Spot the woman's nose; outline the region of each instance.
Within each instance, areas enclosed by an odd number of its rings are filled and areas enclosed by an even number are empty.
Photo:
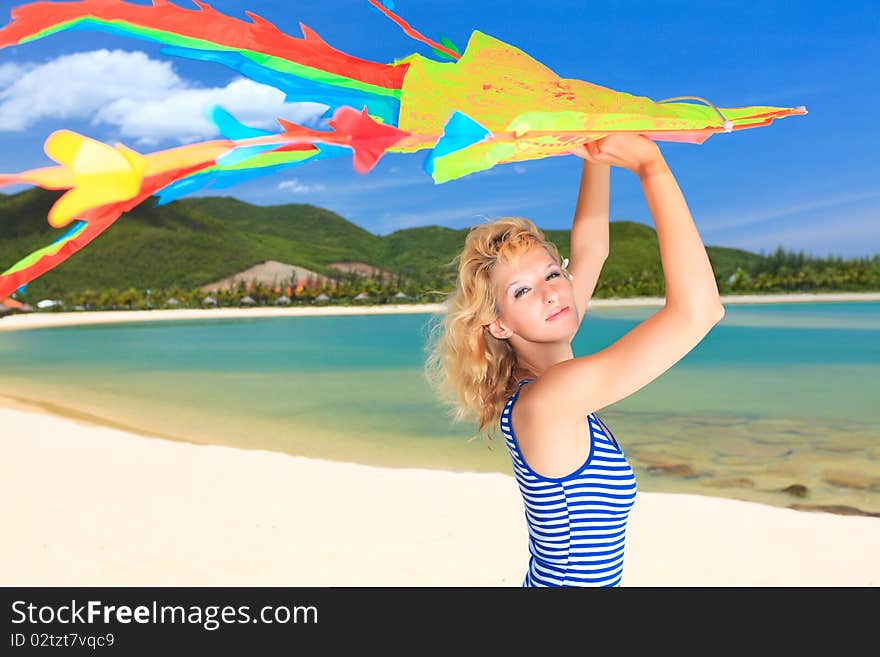
[[[558,290],[555,286],[550,283],[544,283],[544,304],[550,304],[559,299],[559,294]]]

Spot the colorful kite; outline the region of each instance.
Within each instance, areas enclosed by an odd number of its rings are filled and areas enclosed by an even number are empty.
[[[36,2],[12,10],[12,21],[0,31],[0,48],[25,43],[62,31],[88,29],[162,43],[164,53],[222,64],[253,80],[282,90],[289,101],[312,101],[328,106],[329,131],[313,130],[279,119],[279,133],[245,126],[220,107],[210,109],[210,117],[223,139],[142,155],[120,144],[113,147],[66,130],[54,132],[45,143],[46,154],[61,165],[0,176],[0,185],[27,183],[50,189],[68,189],[48,213],[53,227],[73,226],[53,243],[33,253],[0,274],[0,299],[56,266],[107,229],[120,216],[154,194],[161,204],[205,188],[221,188],[303,162],[352,154],[355,171],[367,174],[385,153],[411,153],[428,150],[423,168],[439,184],[502,164],[568,154],[576,145],[617,132],[633,132],[660,141],[701,143],[716,133],[765,126],[777,118],[806,114],[806,109],[763,106],[719,108],[700,98],[687,96],[656,101],[574,79],[561,78],[520,50],[475,30],[462,54],[446,37],[439,43],[426,38],[393,13],[391,0],[367,0],[379,11],[399,25],[407,35],[430,46],[443,62],[413,54],[389,64],[365,61],[337,51],[302,23],[303,39],[286,35],[271,23],[248,11],[249,22],[229,17],[196,0],[197,9],[188,9],[160,0],[148,7],[117,0],[81,0],[74,2]],[[701,100],[705,105],[674,101]]]

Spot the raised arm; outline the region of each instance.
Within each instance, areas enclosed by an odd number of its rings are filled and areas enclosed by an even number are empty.
[[[584,158],[580,183],[571,232],[571,254],[569,270],[573,277],[572,281],[575,303],[579,313],[579,324],[583,318],[601,272],[609,253],[609,223],[610,165],[588,161]]]
[[[639,390],[666,371],[696,346],[724,314],[711,265],[684,198],[674,177],[656,145],[640,135],[625,135],[606,145],[607,151],[596,151],[594,159],[625,167],[638,175],[657,230],[666,286],[666,305],[606,348],[593,354],[560,362],[547,369],[535,382],[526,404],[545,417],[555,416],[573,421],[616,402]]]

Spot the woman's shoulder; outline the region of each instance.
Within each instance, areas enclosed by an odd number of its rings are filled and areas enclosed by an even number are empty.
[[[534,422],[542,426],[551,425],[559,426],[563,420],[558,413],[554,412],[553,407],[544,396],[548,393],[540,386],[538,377],[528,377],[518,382],[514,401],[517,415],[521,418],[521,422],[530,423]]]
[[[516,382],[516,389],[513,396],[517,406],[521,408],[526,407],[531,407],[536,397],[533,393],[536,387],[532,384],[538,379],[535,377],[526,377]],[[540,395],[540,390],[538,390],[538,398]]]
[[[542,402],[540,389],[534,386],[532,381],[527,380],[522,382],[511,411],[511,422],[515,429],[516,439],[527,463],[545,477],[559,477],[570,473],[576,466],[584,461],[583,430],[577,423],[552,411],[552,405]]]

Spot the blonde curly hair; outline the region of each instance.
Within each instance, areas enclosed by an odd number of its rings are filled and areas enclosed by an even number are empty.
[[[445,266],[458,266],[457,280],[454,290],[448,293],[444,302],[445,312],[438,316],[428,334],[424,372],[428,383],[447,408],[447,414],[454,423],[473,417],[478,423],[477,431],[468,442],[482,434],[490,450],[495,429],[506,401],[515,391],[520,380],[535,374],[518,364],[516,352],[507,340],[494,337],[485,325],[499,318],[500,312],[491,275],[498,262],[515,263],[522,253],[535,246],[542,246],[562,268],[568,278],[572,278],[556,247],[531,220],[520,217],[502,217],[469,229],[462,252]]]

